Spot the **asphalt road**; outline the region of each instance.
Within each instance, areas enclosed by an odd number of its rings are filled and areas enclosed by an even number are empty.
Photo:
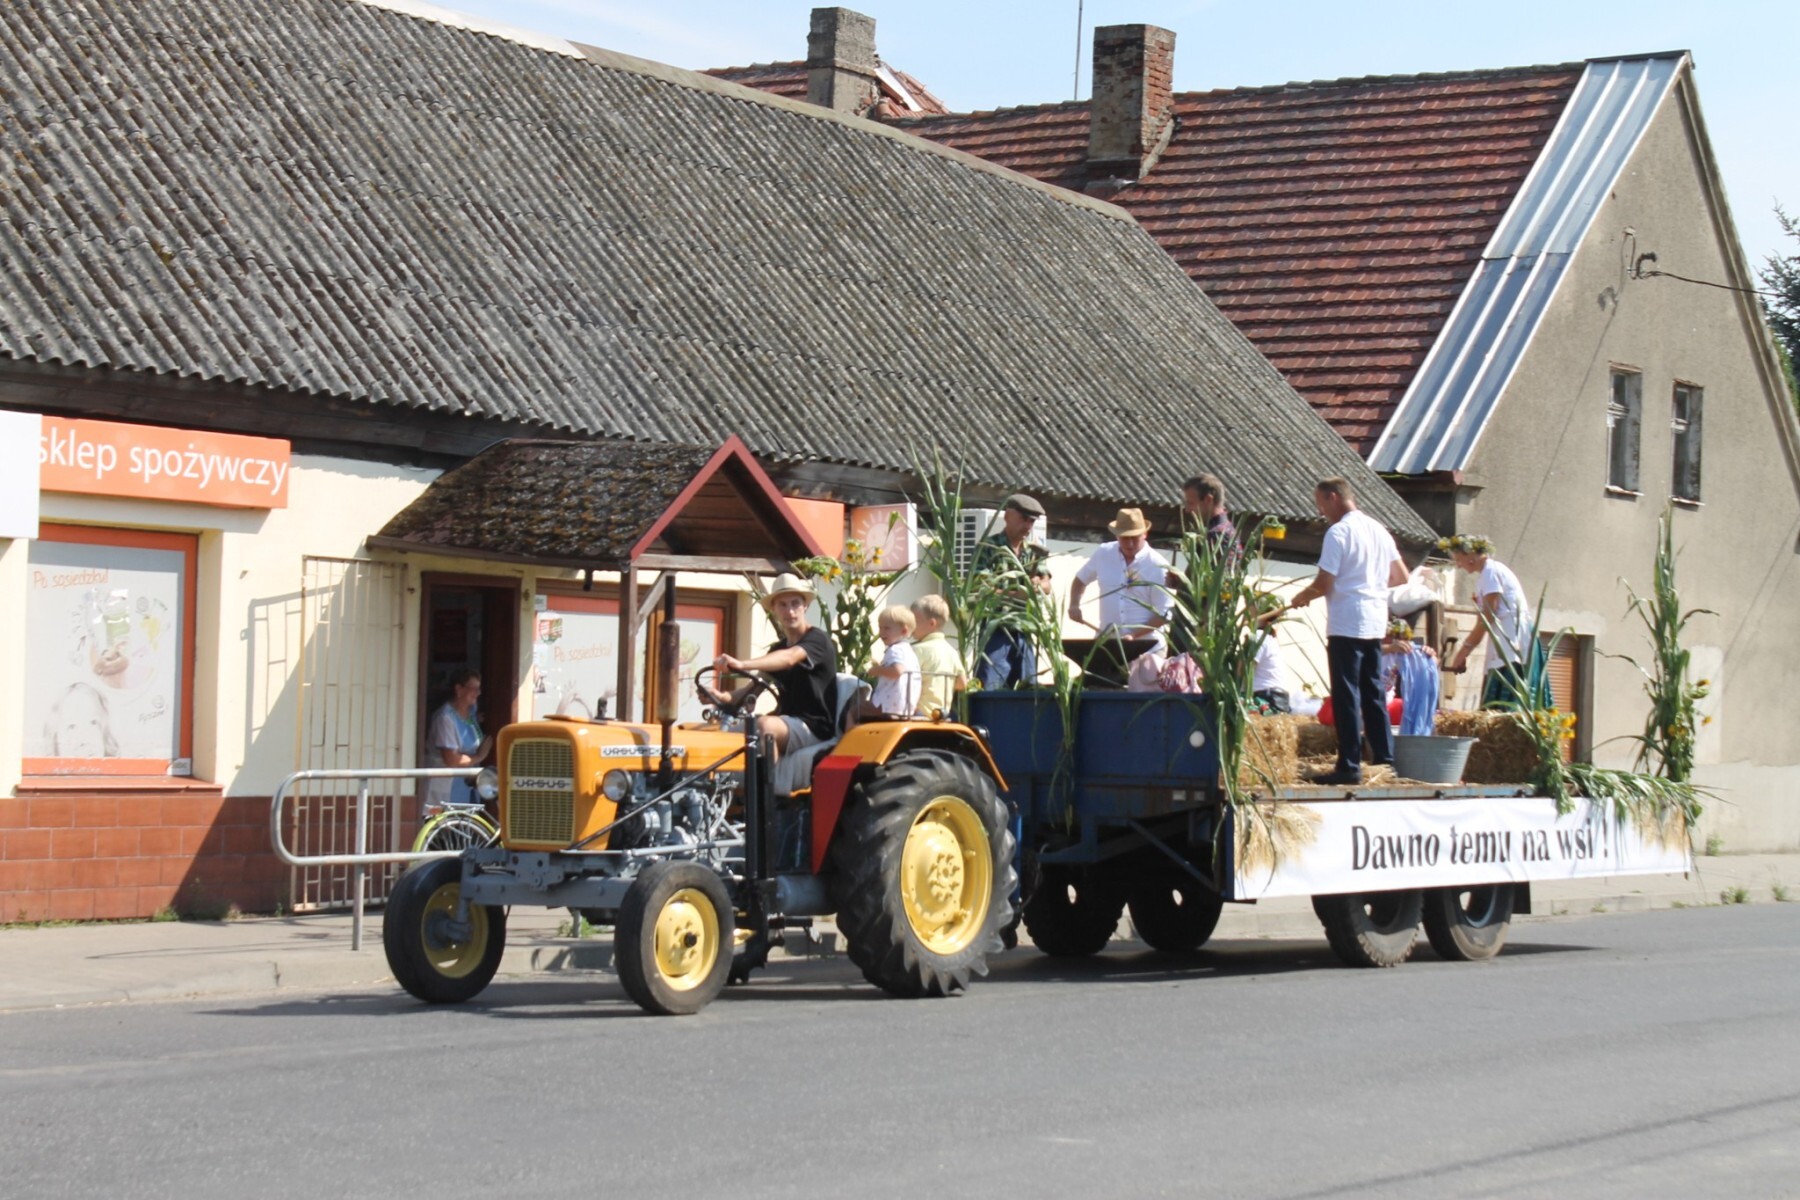
[[[785,963],[691,1019],[642,1018],[610,977],[495,983],[475,1005],[430,1010],[393,993],[98,1007],[0,1016],[0,1194],[17,1197],[472,1196],[968,1196],[1593,1197],[1800,1196],[1800,904],[1568,918],[1520,925],[1503,957],[1486,965],[1439,963],[1425,947],[1397,971],[1340,968],[1321,941],[1224,942],[1188,961],[1121,949],[1073,966],[1020,950],[964,998],[926,1003],[883,999],[839,959]]]

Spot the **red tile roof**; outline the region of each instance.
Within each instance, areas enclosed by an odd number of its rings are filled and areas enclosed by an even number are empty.
[[[1584,69],[1576,64],[1439,75],[1366,78],[1176,95],[1177,132],[1148,177],[1107,197],[1131,212],[1341,435],[1366,457],[1476,267],[1477,259],[1550,134]],[[1055,184],[1078,189],[1086,182],[1087,103],[1073,103],[894,121],[913,132]]]
[[[799,101],[806,102],[808,89],[808,67],[805,61],[797,61],[708,69],[705,74]],[[941,115],[949,113],[948,108],[913,76],[890,65],[883,64],[912,97],[923,115]],[[882,98],[871,115],[880,118],[902,118],[920,115],[908,108],[901,94],[884,80],[881,84]]]

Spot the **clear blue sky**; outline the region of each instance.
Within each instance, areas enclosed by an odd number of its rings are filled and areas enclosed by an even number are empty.
[[[1782,237],[1771,212],[1776,199],[1800,214],[1800,98],[1793,62],[1800,51],[1800,0],[1505,0],[1495,3],[1442,0],[1359,3],[1349,0],[1085,0],[1079,95],[1088,94],[1087,49],[1094,24],[1148,22],[1177,32],[1175,87],[1192,90],[1368,75],[1504,67],[1676,49],[1694,53],[1702,105],[1739,232],[1754,268],[1771,252],[1797,253],[1800,247]],[[1077,0],[864,0],[846,5],[875,17],[882,58],[919,78],[955,111],[1068,99],[1075,90]],[[444,7],[692,69],[803,58],[811,0],[449,0]]]

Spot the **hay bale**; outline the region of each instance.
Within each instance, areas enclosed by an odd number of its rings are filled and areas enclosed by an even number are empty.
[[[1322,724],[1313,718],[1296,717],[1299,756],[1307,758],[1329,756],[1335,761],[1338,749],[1337,734],[1335,727]]]
[[[1272,782],[1274,786],[1290,785],[1299,781],[1298,730],[1303,723],[1313,723],[1310,718],[1279,714],[1275,715],[1252,715],[1249,720],[1244,756],[1240,764],[1238,782],[1241,789],[1254,790],[1265,788]]]
[[[1528,783],[1537,770],[1539,758],[1535,744],[1509,713],[1495,711],[1445,711],[1437,713],[1435,730],[1438,735],[1475,738],[1462,779],[1467,784]]]

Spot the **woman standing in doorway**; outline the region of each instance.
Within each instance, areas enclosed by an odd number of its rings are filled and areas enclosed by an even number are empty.
[[[1449,551],[1458,569],[1478,577],[1475,589],[1479,618],[1471,632],[1446,665],[1447,670],[1461,674],[1475,648],[1491,637],[1487,658],[1482,703],[1483,708],[1519,708],[1521,697],[1530,696],[1534,708],[1548,705],[1542,650],[1535,641],[1535,619],[1516,573],[1492,556],[1494,547],[1486,538],[1459,535],[1439,541],[1438,549]]]
[[[482,734],[475,707],[482,690],[479,672],[466,668],[453,673],[450,682],[450,698],[434,714],[428,729],[427,748],[440,759],[429,766],[468,767],[479,765],[491,748],[492,737]],[[435,778],[430,781],[429,798],[431,805],[441,807],[447,803],[472,804],[476,802],[472,779]]]

